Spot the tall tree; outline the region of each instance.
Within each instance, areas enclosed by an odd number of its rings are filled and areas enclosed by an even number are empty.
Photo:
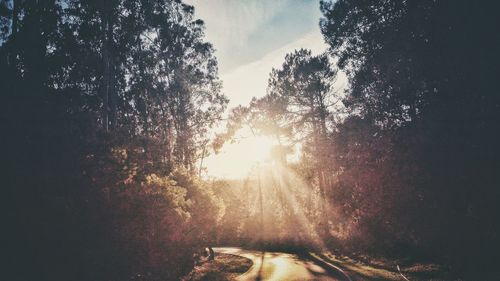
[[[454,261],[463,270],[464,253],[474,253],[479,260],[477,249],[487,240],[495,244],[487,235],[469,231],[472,225],[482,225],[490,233],[499,233],[499,225],[488,223],[498,211],[494,201],[500,200],[498,190],[492,187],[499,179],[492,169],[498,166],[499,148],[492,142],[498,142],[500,135],[498,128],[500,97],[494,85],[494,62],[498,61],[498,46],[497,33],[492,26],[498,26],[498,20],[491,12],[493,7],[488,3],[476,4],[466,1],[340,1],[321,1],[321,9],[324,17],[319,24],[332,55],[338,57],[338,66],[348,73],[350,87],[345,103],[354,112],[358,112],[363,121],[353,119],[340,131],[349,137],[357,121],[361,131],[337,151],[348,151],[340,156],[339,171],[351,173],[359,179],[376,170],[370,180],[382,181],[370,185],[381,194],[390,193],[410,194],[410,200],[392,201],[402,212],[393,212],[389,215],[402,230],[405,222],[411,221],[419,227],[405,234],[412,238],[419,248]],[[363,170],[361,165],[352,165],[348,159],[363,159],[371,154],[373,167]],[[349,183],[345,181],[338,184],[355,188],[359,183]],[[373,137],[373,143],[366,142],[369,131]],[[384,179],[378,176],[389,172],[393,175]],[[465,251],[463,244],[476,245]],[[408,210],[404,206],[412,206],[420,211]],[[494,254],[483,247],[490,257]],[[447,247],[435,247],[444,243]],[[457,238],[450,241],[449,235]],[[360,205],[370,204],[367,200]]]
[[[337,93],[332,89],[337,73],[331,64],[327,55],[313,56],[310,50],[300,49],[286,56],[282,68],[272,70],[269,81],[268,94],[264,99],[273,107],[268,109],[281,116],[277,120],[285,120],[285,125],[290,127],[295,137],[299,136],[302,140],[304,150],[309,149],[314,157],[313,169],[317,172],[317,180],[321,193],[325,194],[327,178],[323,167],[328,155],[326,145],[328,137],[332,111],[339,100]]]

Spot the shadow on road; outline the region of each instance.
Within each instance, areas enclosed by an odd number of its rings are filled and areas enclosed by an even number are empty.
[[[262,249],[258,251],[241,249],[241,248],[222,247],[214,249],[217,252],[241,256],[250,259],[254,265],[246,272],[236,278],[240,281],[254,281],[277,280],[306,280],[329,281],[348,281],[349,279],[333,268],[326,267],[322,264],[317,263],[316,261],[306,257],[306,253],[296,254],[280,252],[272,252]]]
[[[256,276],[256,281],[262,281],[262,274],[264,262],[265,257],[265,253],[267,252],[263,251],[261,253],[261,261],[257,277]]]

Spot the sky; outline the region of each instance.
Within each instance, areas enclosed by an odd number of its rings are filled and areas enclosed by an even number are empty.
[[[272,68],[280,67],[284,61],[285,55],[297,49],[304,48],[311,49],[315,55],[325,51],[327,47],[320,32],[319,25],[320,12],[319,7],[319,1],[313,0],[185,0],[195,7],[195,17],[204,20],[206,28],[206,40],[214,45],[219,64],[219,75],[223,83],[223,91],[230,100],[228,108],[248,104],[252,97],[260,97],[266,94],[267,82]],[[272,145],[272,141],[263,137],[243,138],[239,142],[225,145],[220,153],[210,155],[204,162],[210,176],[229,178],[242,178],[255,162],[265,160],[266,153]],[[241,134],[248,136],[248,131]]]
[[[319,29],[319,20],[320,16],[319,1],[311,0],[190,0],[185,1],[195,7],[195,17],[204,20],[206,28],[206,39],[214,45],[219,64],[219,74],[224,86],[223,90],[230,100],[229,108],[241,104],[245,105],[255,96],[259,97],[264,95],[267,87],[267,81],[272,67],[279,67],[283,62],[286,54],[298,48],[309,48],[316,54],[327,49]]]

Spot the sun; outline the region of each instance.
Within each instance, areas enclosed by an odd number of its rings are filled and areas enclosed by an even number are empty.
[[[256,136],[254,135],[246,129],[240,129],[237,135],[237,141],[234,143],[226,143],[218,154],[214,154],[206,158],[205,165],[208,176],[233,179],[240,179],[246,177],[253,167],[258,163],[264,163],[271,160],[271,150],[277,143],[276,139],[266,136]]]

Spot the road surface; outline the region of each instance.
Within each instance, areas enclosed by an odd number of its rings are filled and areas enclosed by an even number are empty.
[[[317,281],[346,281],[341,273],[326,269],[312,261],[300,258],[296,255],[292,254],[273,252],[265,252],[246,250],[239,248],[214,248],[214,252],[237,255],[248,258],[252,260],[253,266],[245,273],[239,276],[236,281],[298,281],[314,280]]]

